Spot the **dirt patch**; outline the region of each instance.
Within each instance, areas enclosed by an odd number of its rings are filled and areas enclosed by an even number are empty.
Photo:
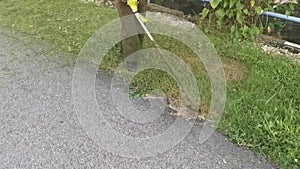
[[[237,60],[231,59],[227,59],[223,60],[223,65],[226,75],[226,79],[227,83],[233,83],[242,81],[246,79],[247,79],[248,69],[243,63]]]
[[[222,65],[221,65],[217,68],[223,68],[226,74],[226,79],[227,83],[232,83],[242,81],[246,79],[247,77],[248,72],[248,68],[240,61],[233,59],[227,59],[227,58],[222,60]],[[191,64],[195,66],[195,65],[197,66],[201,65],[201,67],[196,68],[202,71],[206,71],[204,65],[198,63],[202,61],[197,57],[188,57],[190,58],[185,58],[186,61]]]

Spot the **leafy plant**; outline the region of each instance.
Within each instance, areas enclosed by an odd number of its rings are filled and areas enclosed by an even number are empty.
[[[285,4],[277,5],[274,4],[273,0],[269,0],[265,1],[261,0],[210,0],[210,8],[204,8],[202,12],[201,22],[208,18],[209,26],[214,26],[218,29],[225,29],[230,31],[230,35],[233,40],[252,39],[256,36],[262,33],[265,28],[266,30],[267,24],[263,24],[261,17],[260,17],[263,11],[276,11],[281,13],[285,13],[286,15],[290,15],[294,9],[294,5],[290,4],[284,5]]]

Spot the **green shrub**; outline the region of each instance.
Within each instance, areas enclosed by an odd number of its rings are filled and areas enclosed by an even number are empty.
[[[258,0],[215,0],[211,0],[210,4],[210,8],[203,8],[201,20],[202,22],[208,18],[209,26],[213,26],[219,29],[225,29],[230,31],[231,38],[236,41],[237,40],[248,39],[252,39],[256,36],[262,33],[265,28],[266,24],[263,24],[261,17],[260,17],[263,11],[276,11],[282,13],[284,12],[286,15],[290,15],[294,9],[294,4],[278,5],[274,4],[273,0],[262,1]],[[270,28],[274,27],[272,23]],[[209,31],[208,30],[209,27],[204,30]]]

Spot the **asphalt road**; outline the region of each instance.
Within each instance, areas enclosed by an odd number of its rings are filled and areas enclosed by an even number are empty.
[[[0,34],[0,157],[0,169],[6,169],[17,168],[22,169],[45,168],[104,168],[137,169],[156,168],[227,169],[269,169],[276,168],[252,152],[236,146],[228,141],[221,133],[215,132],[205,143],[201,144],[198,139],[201,126],[194,126],[184,140],[165,153],[156,156],[144,158],[131,158],[119,156],[109,152],[88,135],[80,123],[72,100],[72,77],[75,61],[66,59],[65,54],[51,54],[52,48],[45,44],[34,41],[6,30],[1,29]],[[155,124],[142,127],[121,118],[109,103],[111,99],[109,95],[110,77],[100,71],[96,79],[96,94],[98,103],[105,106],[100,111],[110,110],[104,113],[115,130],[130,136],[148,136],[154,135],[164,130],[173,122],[175,117],[164,113]]]

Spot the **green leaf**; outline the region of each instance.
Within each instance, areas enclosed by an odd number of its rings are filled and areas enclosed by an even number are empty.
[[[238,12],[236,16],[236,19],[241,25],[244,21],[244,19],[241,12]]]
[[[240,39],[242,35],[240,31],[241,30],[236,29],[234,33],[234,37],[237,39]]]
[[[259,15],[262,13],[263,9],[259,6],[255,8],[256,13]]]
[[[271,31],[275,30],[275,24],[274,23],[270,23],[268,24],[268,28],[269,30],[267,31]]]
[[[231,8],[235,5],[236,1],[234,0],[230,0],[229,4],[229,8]]]
[[[244,9],[243,12],[244,14],[249,15],[250,13],[248,9]]]
[[[224,9],[222,7],[220,10],[219,8],[216,12],[216,17],[221,20],[222,19],[224,18],[225,14],[226,14]]]
[[[210,4],[213,9],[217,8],[220,3],[222,0],[211,0],[210,3]]]
[[[259,35],[261,32],[259,27],[253,27],[252,30],[254,34],[255,35]]]
[[[223,8],[227,8],[229,5],[229,0],[224,0],[223,3]]]
[[[206,18],[209,13],[209,9],[205,8],[202,10],[202,14],[201,19],[202,19]]]
[[[252,9],[255,5],[255,0],[251,0],[250,3]]]
[[[231,27],[231,33],[234,33],[236,29],[236,27],[237,26],[233,25]]]
[[[234,17],[234,13],[233,10],[229,9],[227,9],[226,12],[227,17],[230,18]]]
[[[204,27],[203,29],[205,33],[209,33],[210,31],[208,27]]]
[[[236,5],[236,9],[239,10],[243,10],[244,8],[244,6],[241,2],[237,2]]]
[[[217,20],[216,25],[217,23],[217,28],[220,29],[221,29],[223,24],[223,20]]]
[[[287,8],[292,11],[294,11],[295,7],[294,4],[289,4]],[[297,4],[297,0],[296,2],[293,3]]]

